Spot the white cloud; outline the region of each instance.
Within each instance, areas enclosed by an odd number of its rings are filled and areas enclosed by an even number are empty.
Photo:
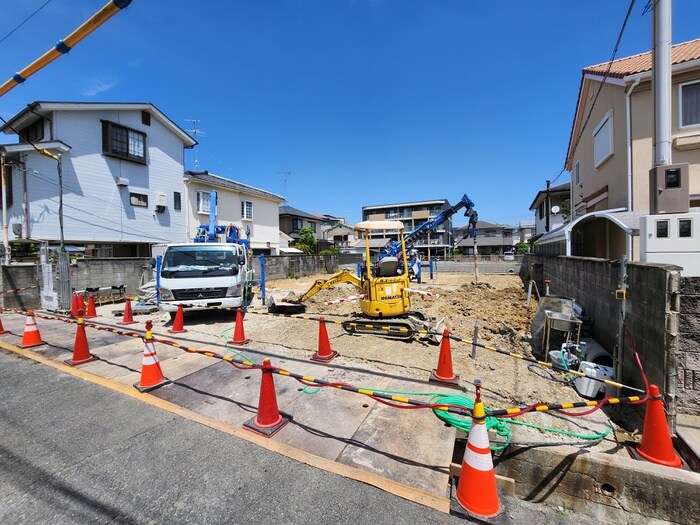
[[[98,79],[93,79],[88,85],[82,89],[82,95],[87,97],[91,97],[110,90],[119,83],[117,80],[109,81],[105,81]]]

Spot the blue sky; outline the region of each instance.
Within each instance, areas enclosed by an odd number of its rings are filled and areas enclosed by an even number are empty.
[[[198,168],[285,196],[292,207],[359,220],[363,205],[445,198],[454,203],[466,193],[476,204],[481,220],[510,224],[534,217],[527,208],[547,179],[553,180],[562,170],[583,67],[609,60],[630,2],[623,0],[469,1],[465,0],[133,0],[132,4],[60,58],[0,99],[0,113],[6,120],[34,100],[151,102],[185,130],[194,128],[186,119],[199,119],[199,147],[186,153],[186,169]],[[107,0],[53,0],[0,44],[0,83],[8,79],[97,12]],[[621,57],[648,51],[651,44],[651,13],[643,14],[648,0],[638,0],[616,56]],[[700,1],[673,1],[673,43],[700,38]],[[0,39],[47,0],[4,0]],[[569,180],[566,171],[556,182]],[[465,224],[460,213],[455,225]]]

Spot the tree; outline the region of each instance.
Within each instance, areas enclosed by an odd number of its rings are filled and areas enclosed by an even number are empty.
[[[297,248],[301,250],[306,254],[314,254],[316,245],[315,233],[312,228],[308,227],[302,227],[299,232],[299,238],[294,244]]]
[[[529,253],[529,244],[525,242],[520,242],[516,244],[515,249],[515,254],[517,255],[521,255]]]

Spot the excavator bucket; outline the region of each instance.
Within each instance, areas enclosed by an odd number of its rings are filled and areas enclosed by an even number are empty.
[[[268,313],[290,315],[304,313],[306,309],[306,305],[301,303],[286,302],[286,301],[279,302],[275,301],[274,297],[270,296],[268,298]]]

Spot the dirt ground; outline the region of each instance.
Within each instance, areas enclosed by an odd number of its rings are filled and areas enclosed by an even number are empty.
[[[481,379],[484,402],[491,408],[523,407],[537,402],[554,403],[585,401],[571,385],[556,380],[566,379],[563,373],[551,371],[532,363],[483,348],[477,349],[476,360],[471,357],[475,326],[478,322],[478,341],[488,346],[528,357],[542,358],[541,349],[532,347],[530,329],[538,304],[535,296],[527,306],[527,289],[517,275],[480,274],[477,282],[473,274],[441,273],[432,280],[424,280],[422,284],[411,283],[412,289],[439,295],[412,294],[412,307],[437,320],[442,318],[451,335],[462,339],[450,342],[454,374],[460,375],[460,384],[468,397],[474,396],[473,380]],[[328,329],[332,349],[340,354],[345,362],[407,377],[425,380],[437,366],[440,344],[418,338],[408,342],[369,335],[347,335],[340,326],[331,324]],[[530,413],[524,418],[530,423],[560,430],[588,435],[614,430],[594,448],[599,452],[627,454],[619,442],[634,441],[636,436],[614,424],[609,417],[615,409],[609,407],[584,417],[574,418],[554,412]],[[360,293],[352,285],[342,284],[323,290],[308,300],[305,315],[323,315],[327,321],[341,320],[360,313],[359,303],[347,301],[331,304],[326,303]],[[267,281],[266,292],[281,301],[292,291],[299,297],[318,279],[327,279],[329,274]],[[295,323],[278,323],[272,340],[282,341],[286,348],[309,347],[309,334]],[[560,435],[520,427],[514,436],[516,442],[567,442]]]
[[[440,295],[436,297],[416,293],[412,294],[412,307],[437,320],[443,319],[451,335],[469,341],[473,340],[475,323],[478,323],[478,341],[489,346],[532,357],[530,325],[537,308],[536,298],[527,306],[527,291],[518,276],[482,274],[476,283],[473,274],[441,273],[433,280],[411,285],[413,289]],[[525,362],[484,349],[478,349],[476,359],[471,358],[472,344],[452,341],[451,346],[454,372],[467,382],[481,378],[484,389],[492,393],[499,404],[505,403],[526,404],[535,401],[554,402],[577,399],[574,389],[541,378],[541,374],[548,375],[544,370],[529,372]],[[374,366],[396,373],[398,368],[405,376],[422,378],[437,366],[439,344],[417,339],[407,342],[366,335],[356,336],[344,334],[341,328],[329,329],[333,350],[352,360],[371,362]],[[325,303],[359,293],[352,285],[343,284],[320,291],[306,302],[306,314],[321,314],[328,320],[343,319],[360,312],[359,303],[347,301],[330,305]],[[267,294],[279,300],[284,298],[288,292],[303,293],[318,279],[327,278],[327,274],[294,279],[273,280],[267,283]],[[292,326],[277,333],[288,345],[295,346],[308,336]]]

